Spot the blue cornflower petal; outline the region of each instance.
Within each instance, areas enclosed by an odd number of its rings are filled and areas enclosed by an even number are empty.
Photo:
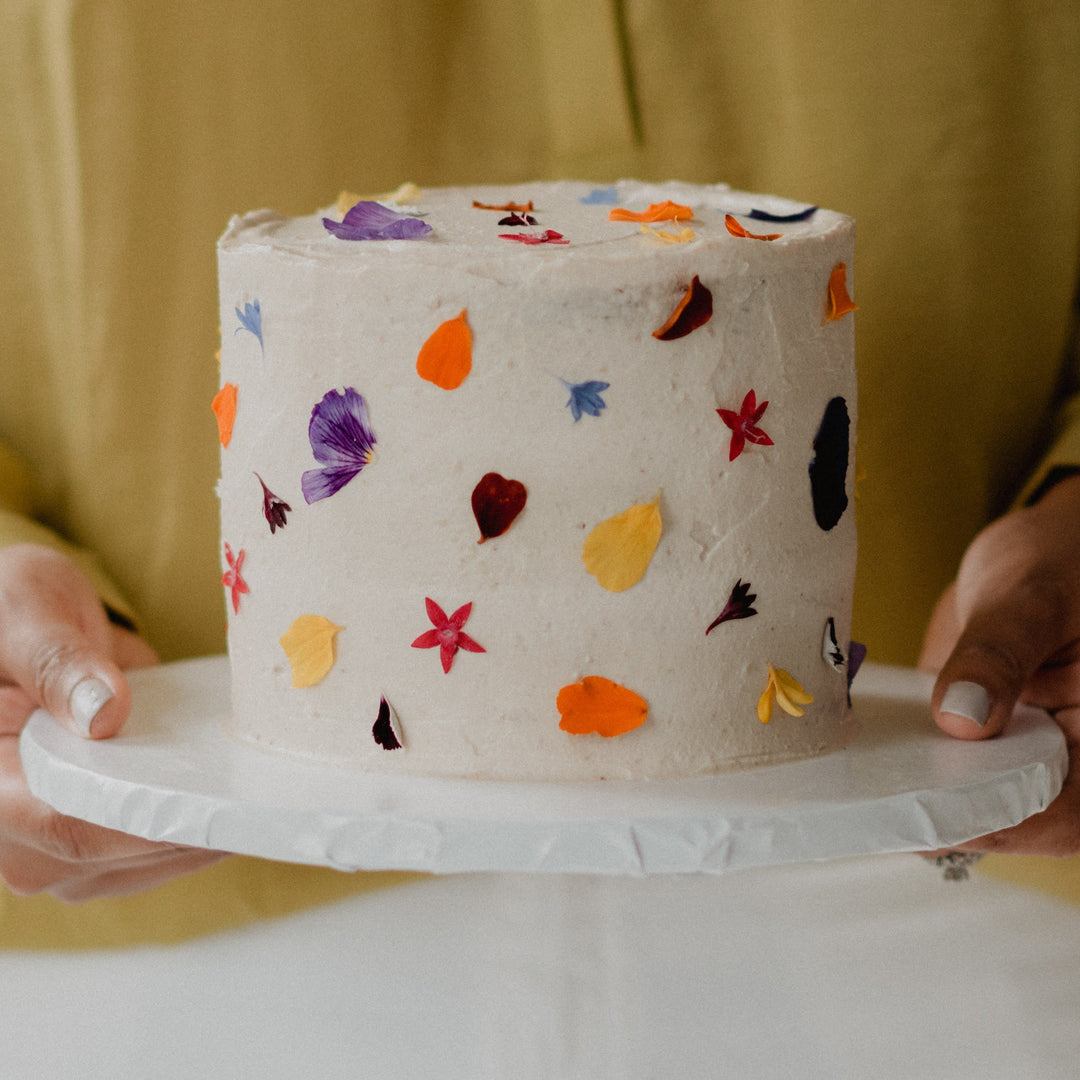
[[[578,384],[573,384],[560,379],[563,384],[570,392],[570,398],[567,403],[576,423],[584,413],[598,418],[600,411],[607,406],[600,394],[609,388],[610,383],[593,380]]]
[[[262,348],[263,344],[261,321],[261,313],[259,301],[245,302],[243,311],[237,306],[235,312],[241,324],[233,333],[238,333],[241,329],[246,329],[254,335]]]

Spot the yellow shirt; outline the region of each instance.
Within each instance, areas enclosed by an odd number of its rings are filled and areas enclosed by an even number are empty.
[[[340,189],[380,192],[409,179],[425,185],[567,177],[604,181],[623,176],[717,182],[824,204],[857,217],[860,238],[853,280],[861,386],[858,439],[860,558],[855,633],[876,660],[912,663],[929,610],[973,534],[1052,463],[1080,462],[1080,362],[1070,338],[1080,242],[1080,15],[1073,3],[947,5],[928,0],[768,0],[701,4],[683,0],[547,0],[300,5],[290,2],[19,0],[0,7],[0,540],[61,536],[82,551],[109,602],[129,606],[146,636],[166,660],[224,649],[215,493],[218,445],[209,403],[217,387],[215,241],[231,214],[265,205],[300,214],[332,201]],[[0,896],[0,944],[88,944],[178,936],[393,879],[339,875],[237,859],[142,897],[65,909],[49,900]],[[1006,874],[1054,873],[1048,887],[1080,896],[1078,863],[997,859]]]

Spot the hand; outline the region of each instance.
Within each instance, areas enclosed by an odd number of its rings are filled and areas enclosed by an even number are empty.
[[[38,545],[17,545],[0,550],[0,878],[12,891],[22,894],[49,892],[70,902],[143,890],[222,858],[220,853],[155,843],[57,813],[30,793],[20,762],[17,737],[32,712],[41,705],[80,736],[98,739],[116,735],[127,718],[132,698],[123,670],[157,663],[153,650],[133,633],[112,624],[88,579],[66,556]]]
[[[1006,726],[1017,700],[1048,709],[1065,734],[1070,767],[1061,793],[1049,808],[1018,825],[957,846],[958,851],[1020,853],[1063,856],[1080,853],[1080,476],[1058,482],[1036,505],[1007,514],[979,533],[966,552],[955,581],[940,599],[929,626],[918,666],[939,672],[932,699],[935,721],[944,731],[960,739],[983,739],[997,734]]]

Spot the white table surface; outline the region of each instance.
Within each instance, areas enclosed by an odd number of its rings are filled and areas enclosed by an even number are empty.
[[[915,855],[890,855],[740,871],[719,877],[600,877],[585,875],[464,875],[433,878],[179,946],[81,954],[6,954],[0,957],[0,1075],[11,1080],[237,1080],[653,1080],[1074,1080],[1080,1073],[1080,908],[981,877],[954,884]]]

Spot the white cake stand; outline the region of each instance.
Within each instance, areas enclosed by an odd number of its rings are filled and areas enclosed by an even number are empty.
[[[722,872],[740,868],[865,854],[943,848],[1017,823],[1047,806],[1060,789],[1068,765],[1063,736],[1045,712],[1019,707],[1006,735],[982,743],[960,742],[937,732],[927,711],[931,680],[913,671],[866,664],[856,680],[855,707],[863,732],[848,748],[817,759],[743,772],[680,781],[552,783],[473,781],[361,774],[277,756],[233,741],[221,726],[229,705],[227,659],[215,656],[131,673],[134,712],[121,736],[97,743],[77,738],[42,710],[33,715],[21,735],[21,757],[33,793],[61,812],[146,838],[344,870],[405,869],[442,873],[480,871],[632,874]]]

